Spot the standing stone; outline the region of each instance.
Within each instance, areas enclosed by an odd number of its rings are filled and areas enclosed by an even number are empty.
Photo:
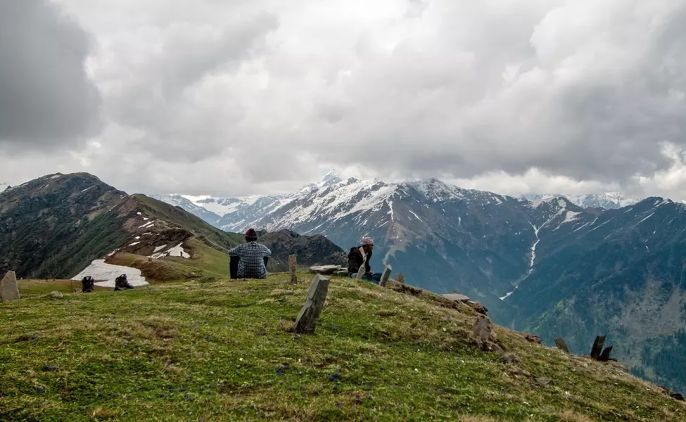
[[[561,350],[568,354],[570,353],[569,349],[564,339],[560,337],[559,337],[555,339],[555,341],[556,347]]]
[[[290,273],[290,282],[294,284],[296,284],[298,281],[296,272],[297,268],[297,259],[296,255],[289,255],[288,258],[288,262]]]
[[[392,268],[390,265],[386,265],[383,273],[380,280],[379,285],[383,287],[385,287],[391,274]]]
[[[17,285],[16,275],[14,271],[8,271],[0,282],[0,299],[4,302],[8,302],[13,300],[17,300],[20,298],[20,294]]]
[[[308,293],[307,300],[300,311],[293,330],[297,333],[310,333],[314,332],[318,320],[327,296],[329,284],[329,279],[318,274],[313,277]]]
[[[605,340],[605,336],[597,336],[593,344],[591,352],[591,358],[595,360],[598,360],[603,349],[604,344]]]
[[[476,339],[480,344],[488,341],[491,339],[492,331],[492,326],[490,320],[486,317],[482,315],[478,315],[473,327],[472,333]]]

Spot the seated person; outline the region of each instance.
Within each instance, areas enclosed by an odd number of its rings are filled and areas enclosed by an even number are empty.
[[[361,266],[364,264],[364,272],[362,279],[370,281],[379,282],[381,278],[381,273],[372,273],[370,264],[374,243],[372,237],[364,236],[360,242],[360,246],[352,247],[348,255],[348,270],[350,277],[356,278]]]
[[[238,263],[236,273],[236,278],[252,278],[263,279],[267,277],[266,262],[265,258],[271,256],[271,251],[264,245],[257,243],[257,234],[255,230],[251,228],[246,231],[245,236],[246,243],[233,248],[229,252],[229,257],[238,257]]]

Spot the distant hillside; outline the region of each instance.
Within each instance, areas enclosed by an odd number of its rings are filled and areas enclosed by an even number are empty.
[[[0,260],[6,266],[15,270],[19,277],[71,277],[87,266],[93,260],[114,252],[148,256],[194,239],[198,241],[195,245],[204,245],[218,251],[223,251],[240,242],[240,236],[229,234],[213,227],[182,209],[142,195],[129,195],[102,182],[94,176],[84,173],[63,175],[59,174],[49,175],[10,189],[0,194],[0,248],[3,252]]]
[[[49,175],[0,193],[0,270],[13,268],[19,277],[68,278],[80,272],[93,260],[107,255],[107,262],[139,268],[145,277],[158,281],[207,276],[225,278],[228,274],[228,249],[244,241],[243,235],[224,232],[181,208],[140,194],[128,195],[85,173],[63,175],[59,174]],[[288,254],[297,254],[300,266],[324,263],[343,263],[343,250],[322,236],[301,236],[293,232],[278,231],[264,234],[262,240],[274,251],[269,270],[286,270]],[[176,251],[175,255],[184,254],[188,257],[166,257],[168,251]]]
[[[272,251],[273,257],[270,263],[270,269],[274,271],[288,271],[288,266],[287,257],[291,254],[297,255],[298,265],[310,266],[326,264],[339,265],[347,265],[347,254],[339,247],[322,235],[306,236],[302,236],[292,231],[286,229],[273,232],[260,232],[259,242],[264,244]]]

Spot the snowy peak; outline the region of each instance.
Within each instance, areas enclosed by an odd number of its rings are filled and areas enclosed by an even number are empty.
[[[542,202],[546,202],[562,197],[580,207],[586,208],[617,209],[637,202],[635,199],[623,196],[622,194],[615,192],[605,192],[607,193],[593,194],[572,195],[552,194],[534,194],[524,195],[520,197],[531,202],[536,206]]]
[[[342,180],[333,169],[323,176],[318,186],[321,187],[325,187],[334,185],[339,183],[343,181]]]

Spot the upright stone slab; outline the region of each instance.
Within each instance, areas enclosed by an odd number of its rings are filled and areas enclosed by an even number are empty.
[[[385,287],[389,279],[391,274],[392,268],[390,265],[386,265],[383,273],[382,274],[379,284],[380,286]]]
[[[478,315],[476,320],[473,326],[472,333],[476,340],[480,343],[484,343],[491,340],[492,332],[492,326],[490,320],[486,317],[482,315]]]
[[[16,275],[14,271],[8,271],[0,282],[0,299],[4,302],[8,302],[13,300],[17,300],[20,298],[20,294],[17,285]]]
[[[297,272],[297,259],[296,255],[289,255],[288,258],[288,262],[290,273],[290,282],[294,284],[298,283],[297,275],[296,270]]]
[[[314,276],[309,289],[307,299],[298,316],[293,330],[298,333],[310,333],[314,332],[319,317],[327,296],[329,284],[329,279],[318,274]]]
[[[603,349],[604,344],[606,336],[597,336],[594,341],[590,355],[592,359],[597,360],[598,360]]]
[[[555,339],[555,343],[557,348],[569,354],[570,352],[568,347],[565,341],[562,337],[559,337]]]

